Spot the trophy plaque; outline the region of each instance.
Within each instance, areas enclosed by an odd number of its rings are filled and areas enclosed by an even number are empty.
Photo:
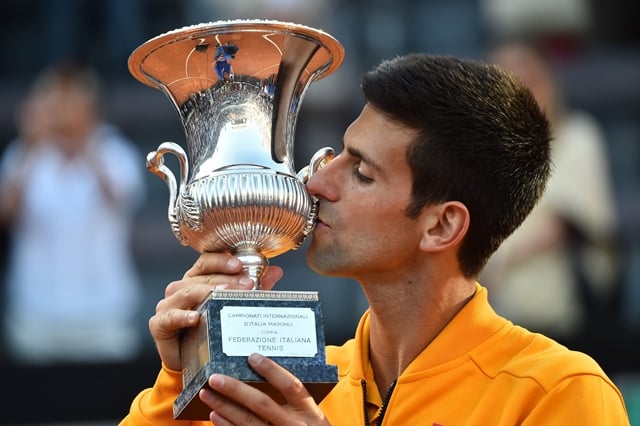
[[[213,290],[198,308],[201,318],[199,325],[186,330],[181,342],[183,390],[174,403],[174,418],[192,420],[207,419],[210,409],[198,399],[198,393],[212,373],[227,374],[259,388],[279,401],[283,398],[248,366],[247,356],[255,351],[268,356],[300,378],[316,401],[320,401],[337,382],[337,367],[326,364],[322,311],[317,291],[261,291],[260,278],[268,264],[268,259],[298,247],[315,227],[318,201],[307,193],[305,183],[314,172],[333,158],[333,150],[325,147],[312,156],[308,165],[296,173],[293,164],[294,131],[300,104],[309,84],[337,70],[344,57],[344,49],[338,41],[323,31],[292,23],[258,20],[234,20],[201,24],[174,30],[151,39],[134,50],[128,61],[130,73],[141,82],[164,92],[177,110],[185,132],[187,151],[175,142],[164,142],[147,155],[147,168],[163,179],[169,189],[168,219],[172,231],[180,243],[201,252],[230,252],[242,261],[244,270],[254,283],[254,290]],[[166,153],[178,158],[179,178],[163,163]]]

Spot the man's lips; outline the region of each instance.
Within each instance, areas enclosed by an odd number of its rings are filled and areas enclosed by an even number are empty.
[[[316,226],[315,227],[316,229],[321,228],[329,228],[329,225],[321,219],[319,217],[316,222]]]

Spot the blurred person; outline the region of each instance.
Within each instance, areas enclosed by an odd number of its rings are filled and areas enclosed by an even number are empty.
[[[552,66],[542,47],[522,41],[511,41],[495,45],[489,55],[490,61],[512,72],[528,86],[551,122],[553,140],[551,145],[553,170],[545,193],[528,218],[504,243],[490,259],[483,274],[483,281],[491,291],[491,299],[497,311],[516,323],[531,329],[560,337],[574,337],[583,332],[593,332],[589,325],[608,326],[601,316],[614,301],[618,275],[616,249],[617,218],[606,145],[602,129],[595,119],[586,113],[568,108],[555,78]]]
[[[592,358],[516,325],[495,313],[488,300],[487,289],[476,280],[491,253],[527,216],[543,192],[550,170],[550,126],[527,87],[498,67],[454,58],[416,54],[385,61],[363,77],[362,88],[367,102],[344,134],[342,152],[310,177],[306,188],[318,201],[318,220],[305,256],[310,267],[321,275],[353,278],[361,285],[369,304],[353,337],[341,346],[327,346],[326,363],[338,366],[338,383],[317,406],[298,378],[270,359],[258,354],[249,355],[248,364],[283,396],[277,401],[257,388],[226,375],[212,374],[198,396],[211,410],[207,421],[173,421],[173,402],[182,390],[180,339],[185,328],[199,325],[198,304],[214,289],[249,289],[253,285],[236,257],[223,253],[203,253],[181,279],[170,283],[149,324],[162,364],[155,385],[138,394],[121,426],[172,425],[350,425],[593,425],[629,425],[622,394]],[[283,276],[283,269],[272,264],[262,278],[263,289],[268,290]]]
[[[17,363],[44,364],[66,362],[124,361],[136,356],[141,343],[137,317],[141,294],[141,287],[129,245],[130,230],[135,210],[141,203],[144,192],[142,176],[144,162],[135,149],[114,127],[102,122],[99,106],[100,81],[92,70],[70,64],[47,68],[35,81],[18,116],[19,137],[9,144],[0,163],[0,216],[10,235],[10,249],[6,279],[6,307],[4,323],[8,356]]]

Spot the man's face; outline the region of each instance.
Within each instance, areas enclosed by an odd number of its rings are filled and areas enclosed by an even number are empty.
[[[82,153],[85,149],[95,124],[95,111],[90,96],[80,88],[72,85],[62,85],[54,90],[56,109],[51,111],[55,116],[55,136],[58,144],[58,148],[63,152],[72,157]]]
[[[313,175],[307,185],[309,192],[319,198],[319,219],[306,256],[310,267],[320,274],[350,277],[359,280],[370,278],[384,279],[384,274],[393,274],[402,269],[410,268],[415,258],[421,236],[418,220],[407,217],[405,211],[410,199],[411,187],[411,172],[405,159],[408,145],[415,135],[414,131],[390,120],[370,106],[365,106],[360,116],[349,126],[344,137],[344,150],[333,161]]]

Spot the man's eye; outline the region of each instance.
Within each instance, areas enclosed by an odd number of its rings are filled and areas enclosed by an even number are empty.
[[[353,172],[356,178],[360,181],[364,183],[369,183],[373,181],[373,179],[361,173],[360,168],[360,164],[358,164],[354,166]]]

